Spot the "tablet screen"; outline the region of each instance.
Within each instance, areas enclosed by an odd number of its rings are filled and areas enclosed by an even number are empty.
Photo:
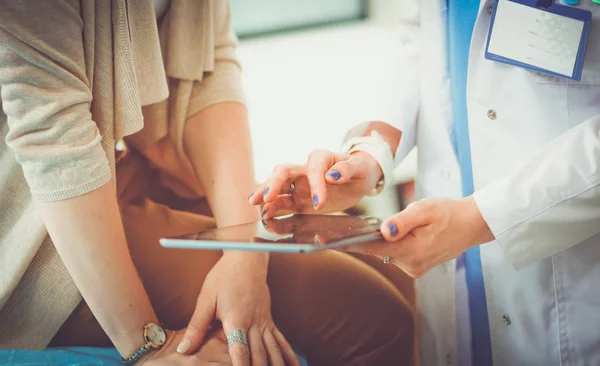
[[[243,245],[253,246],[252,250],[279,251],[268,246],[268,244],[278,245],[285,244],[290,247],[298,246],[299,252],[311,251],[315,248],[326,249],[381,239],[380,229],[381,221],[376,218],[360,216],[332,215],[291,215],[252,223],[229,227],[215,229],[161,240],[161,245],[169,247],[207,249],[231,249],[233,244],[240,244],[235,247],[244,250]],[[294,251],[292,247],[289,251]]]

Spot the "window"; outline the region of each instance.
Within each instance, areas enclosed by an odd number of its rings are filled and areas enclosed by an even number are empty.
[[[350,20],[363,19],[367,14],[367,7],[366,0],[231,0],[232,16],[232,27],[240,38],[251,36],[322,25]]]

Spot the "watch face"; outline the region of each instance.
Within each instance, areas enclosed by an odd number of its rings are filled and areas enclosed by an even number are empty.
[[[144,336],[145,334],[146,341],[150,342],[156,347],[160,346],[164,344],[166,340],[166,333],[163,328],[158,325],[153,323],[150,323],[145,326]]]

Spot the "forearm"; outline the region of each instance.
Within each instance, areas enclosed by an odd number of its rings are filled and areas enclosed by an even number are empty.
[[[184,145],[199,180],[204,190],[214,216],[219,227],[229,226],[260,220],[259,209],[248,204],[248,194],[253,191],[256,185],[254,170],[250,132],[246,108],[242,104],[233,102],[225,102],[213,105],[204,109],[190,118],[186,124],[184,135]],[[245,253],[246,259],[250,256],[266,259],[267,255],[254,253]]]
[[[473,195],[481,213],[507,257],[518,269],[568,249],[600,233],[600,227],[598,223],[600,219],[600,114],[589,119],[550,142],[518,167],[509,175],[476,191]]]
[[[63,201],[48,203],[39,203],[40,212],[60,256],[77,286],[94,315],[121,354],[127,358],[140,347],[142,342],[142,327],[146,323],[157,319],[129,254],[114,190],[111,181],[100,188],[82,196]]]

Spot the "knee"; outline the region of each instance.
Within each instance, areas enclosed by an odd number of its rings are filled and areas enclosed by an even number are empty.
[[[385,296],[381,296],[380,300],[371,313],[371,332],[372,348],[363,355],[358,357],[352,365],[410,365],[413,359],[415,340],[415,311],[399,292],[390,290]]]
[[[371,366],[412,365],[415,345],[415,311],[399,290],[383,277],[372,274],[368,277],[354,283],[354,293],[367,300],[355,309],[352,327],[356,333],[355,346],[350,348],[354,350],[345,360],[344,365],[351,366],[367,365]]]

